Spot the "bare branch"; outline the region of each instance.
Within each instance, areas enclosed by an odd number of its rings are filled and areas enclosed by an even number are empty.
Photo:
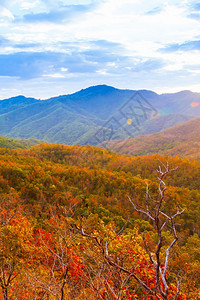
[[[180,292],[180,288],[179,290],[180,286],[180,281],[178,279],[177,289],[176,296],[175,294],[174,300],[176,300]]]
[[[146,285],[134,272],[130,271],[125,268],[121,266],[117,263],[111,258],[110,259],[108,248],[109,244],[119,235],[121,234],[125,227],[125,225],[124,225],[121,230],[117,233],[113,239],[108,242],[107,241],[104,247],[101,242],[99,242],[98,238],[95,236],[90,235],[85,233],[82,227],[80,228],[80,232],[82,236],[90,238],[95,240],[96,242],[101,248],[103,256],[111,266],[113,266],[127,274],[131,277],[132,277],[149,293],[150,293],[158,298],[156,299],[160,299],[153,290]]]
[[[143,210],[138,209],[136,206],[132,201],[130,197],[128,197],[128,198],[130,202],[133,206],[136,211],[142,213],[146,215],[152,220],[154,221],[154,219],[149,212],[147,212]]]
[[[170,216],[163,212],[161,209],[165,194],[167,188],[165,182],[162,180],[171,172],[177,170],[177,168],[169,169],[169,162],[165,166],[161,161],[162,169],[160,165],[157,170],[158,174],[159,185],[158,188],[159,192],[158,199],[155,209],[155,217],[153,217],[149,209],[147,202],[147,197],[149,197],[149,188],[147,184],[146,199],[146,210],[138,208],[132,201],[129,196],[128,198],[131,203],[136,211],[145,215],[155,222],[154,223],[158,237],[157,247],[155,253],[156,259],[154,260],[151,252],[150,252],[144,237],[143,238],[145,244],[145,248],[151,262],[154,266],[156,273],[156,281],[157,289],[163,299],[167,299],[167,297],[169,290],[168,284],[166,280],[166,275],[168,267],[169,258],[170,252],[172,248],[178,239],[174,222],[174,218],[183,213],[184,210],[178,210],[174,215]],[[173,235],[174,239],[169,246],[166,251],[164,261],[164,271],[162,271],[161,264],[161,260],[160,256],[162,247],[163,238],[162,233],[165,227],[168,222],[170,222],[171,228]],[[166,219],[162,222],[160,215]],[[177,294],[179,290],[179,286],[177,292]]]
[[[151,289],[141,280],[140,280],[138,276],[133,273],[135,272],[132,272],[126,269],[118,264],[112,259],[109,257],[108,250],[108,244],[106,241],[106,246],[104,258],[105,256],[105,258],[111,266],[114,266],[130,276],[131,277],[135,278],[140,285],[148,292],[156,296],[155,292]]]
[[[107,244],[108,246],[114,239],[115,241],[115,238],[121,234],[124,230],[127,225],[127,223],[125,224],[124,225],[119,231]]]

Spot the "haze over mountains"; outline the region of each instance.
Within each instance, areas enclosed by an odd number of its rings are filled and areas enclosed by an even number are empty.
[[[114,141],[104,142],[101,146],[113,151],[131,155],[150,155],[158,153],[161,155],[169,155],[174,156],[187,157],[193,159],[200,160],[200,118],[197,118],[178,125],[176,125],[170,128],[157,133],[147,135],[143,135],[133,138],[126,140],[118,140]]]
[[[112,87],[103,85],[93,86],[70,95],[59,96],[45,100],[41,100],[19,96],[0,101],[0,135],[12,138],[30,138],[39,139],[47,142],[51,142],[67,144],[89,144],[96,145],[104,141],[108,140],[129,138],[144,134],[154,133],[178,124],[200,116],[200,94],[188,91],[184,91],[173,94],[165,94],[159,95],[151,91],[145,90],[138,91],[132,90],[122,90]]]

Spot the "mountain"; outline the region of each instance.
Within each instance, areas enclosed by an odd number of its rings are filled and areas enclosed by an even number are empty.
[[[151,91],[145,90],[122,90],[106,85],[99,85],[84,89],[73,94],[60,96],[44,100],[39,100],[22,96],[18,96],[0,101],[0,134],[9,138],[17,138],[24,139],[31,138],[43,140],[49,142],[53,142],[65,144],[91,144],[96,145],[106,140],[120,139],[134,137],[143,134],[158,132],[171,126],[187,121],[196,117],[200,116],[200,94],[188,91],[184,91],[173,94],[165,94],[159,95]]]
[[[132,155],[149,155],[153,154],[158,153],[162,155],[170,155],[174,156],[177,155],[181,157],[187,157],[193,159],[200,160],[200,118],[196,118],[179,125],[176,125],[161,132],[148,135],[144,135],[126,140],[111,141],[102,143],[101,147],[102,146],[114,151]]]

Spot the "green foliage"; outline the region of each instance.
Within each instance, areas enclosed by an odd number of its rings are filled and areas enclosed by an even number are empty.
[[[172,168],[178,166],[177,171],[166,180],[168,187],[165,199],[163,212],[172,215],[178,207],[185,208],[185,213],[176,218],[178,236],[180,236],[179,245],[170,257],[170,273],[169,277],[175,287],[177,275],[182,278],[181,292],[187,293],[184,299],[195,299],[200,279],[195,278],[195,273],[199,275],[199,243],[200,225],[199,221],[200,207],[200,190],[199,181],[200,163],[177,157],[162,157],[158,155],[135,157],[122,155],[100,148],[89,146],[70,146],[51,144],[41,144],[28,149],[0,149],[0,220],[2,249],[0,246],[0,262],[7,273],[11,272],[19,274],[9,287],[8,294],[14,288],[12,297],[20,299],[46,299],[42,296],[34,296],[34,287],[38,292],[38,286],[34,280],[39,278],[47,288],[50,278],[53,282],[52,293],[59,295],[62,283],[66,283],[65,288],[65,294],[78,299],[85,299],[83,295],[93,295],[91,299],[98,299],[95,287],[99,287],[98,292],[102,295],[108,293],[108,299],[115,299],[106,288],[105,281],[116,287],[116,290],[121,296],[123,292],[122,281],[127,291],[121,299],[136,299],[141,300],[144,295],[142,289],[131,279],[123,278],[117,270],[109,269],[102,258],[100,252],[93,242],[89,242],[78,236],[76,230],[82,222],[87,233],[102,237],[103,242],[113,237],[124,224],[129,221],[123,235],[112,241],[111,250],[112,258],[121,260],[127,268],[133,268],[133,262],[137,272],[142,279],[147,277],[153,288],[155,284],[153,268],[148,259],[140,233],[146,237],[150,247],[155,248],[156,236],[152,222],[135,211],[133,207],[128,200],[129,195],[138,206],[145,207],[147,200],[149,206],[153,211],[158,193],[157,175],[155,170],[159,165],[168,161]],[[29,298],[23,294],[19,297],[18,293],[18,279],[25,283],[24,290],[32,291]],[[163,235],[164,248],[173,239],[172,234],[167,228]],[[147,183],[152,199],[146,199],[146,191]],[[69,271],[66,276],[62,272],[70,265]],[[99,269],[104,277],[99,279]],[[28,273],[29,282],[25,279]],[[175,292],[173,285],[170,291]],[[63,256],[59,258],[58,254]]]
[[[135,93],[135,91],[127,90],[121,90],[103,85],[87,88],[71,95],[58,96],[44,101],[24,97],[20,96],[0,101],[0,134],[12,138],[16,138],[25,139],[30,138],[39,139],[48,142],[67,144],[97,144],[100,142],[94,137],[99,129],[109,131],[109,125],[105,123],[114,115],[117,119],[121,119],[120,109]],[[156,118],[143,119],[140,123],[140,131],[136,130],[134,126],[127,125],[126,117],[121,121],[124,128],[116,129],[115,134],[111,139],[128,138],[131,136],[124,129],[128,130],[132,136],[157,132],[196,117],[199,115],[199,106],[195,110],[189,105],[193,102],[199,101],[199,97],[197,93],[185,92],[168,95],[159,95],[151,91],[141,90],[141,95],[151,103],[159,113]],[[132,116],[134,123],[136,116]],[[184,116],[182,113],[184,108]]]
[[[18,149],[20,149],[29,148],[35,145],[40,143],[41,141],[34,139],[11,139],[3,137],[0,136],[0,148]]]

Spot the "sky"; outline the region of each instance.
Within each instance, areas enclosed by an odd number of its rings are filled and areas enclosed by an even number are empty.
[[[191,90],[200,93],[200,1],[188,0],[171,0],[165,1],[155,0],[29,0],[0,0],[0,100],[13,96],[20,95],[42,99],[75,92],[81,89],[100,84],[107,84],[117,88],[138,90],[147,89],[160,93],[175,92],[182,90]]]

